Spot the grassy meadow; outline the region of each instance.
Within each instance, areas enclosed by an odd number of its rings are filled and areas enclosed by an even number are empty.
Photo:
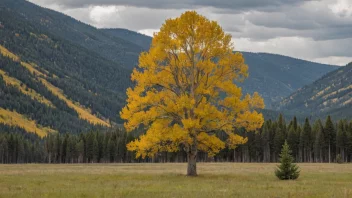
[[[76,165],[62,164],[56,165],[52,164],[0,165],[0,197],[145,197],[261,197],[352,197],[352,164],[298,164],[301,168],[301,177],[295,181],[280,181],[274,175],[275,164],[253,163],[198,163],[198,177],[185,177],[186,164],[165,163],[167,164],[80,164]]]

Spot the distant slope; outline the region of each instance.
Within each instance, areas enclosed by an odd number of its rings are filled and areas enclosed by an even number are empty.
[[[249,65],[249,78],[244,81],[243,86],[243,91],[250,93],[257,91],[262,95],[265,101],[267,108],[272,108],[271,104],[284,98],[303,86],[313,82],[325,74],[338,68],[337,66],[334,66],[316,63],[285,56],[265,53],[258,53],[242,52],[245,58],[245,62]]]
[[[125,90],[131,85],[130,78],[130,69],[124,68],[122,64],[107,58],[79,42],[73,42],[72,38],[78,35],[85,35],[87,30],[80,27],[91,28],[93,32],[101,32],[99,30],[78,22],[66,16],[34,5],[22,0],[9,1],[10,0],[2,0],[0,6],[0,108],[9,115],[0,122],[0,131],[4,128],[18,127],[26,129],[22,123],[32,124],[31,130],[34,126],[45,129],[51,129],[44,131],[77,132],[97,129],[111,124],[121,123],[118,113],[125,103]],[[15,118],[23,118],[21,122],[10,122],[11,116]],[[141,50],[142,48],[132,43],[122,40],[125,43]],[[107,38],[111,38],[112,42],[118,40],[103,33],[99,33]],[[72,26],[66,24],[72,21],[78,29],[72,29]],[[137,50],[135,56],[131,60],[136,62],[138,55]],[[114,47],[112,53],[123,50]],[[106,43],[99,41],[104,47]]]
[[[325,74],[338,68],[334,66],[316,63],[285,56],[266,53],[258,53],[242,52],[245,58],[245,62],[249,65],[249,78],[245,80],[241,86],[246,93],[252,93],[256,91],[260,93],[264,99],[267,108],[271,108],[273,103],[281,100],[303,86],[313,82]],[[149,48],[152,38],[147,36],[123,29],[103,29],[103,31],[119,38],[134,42],[145,49]]]
[[[313,116],[320,116],[331,115],[337,118],[352,118],[352,62],[346,66],[325,75],[321,78],[313,83],[302,88],[295,92],[290,96],[286,98],[277,104],[277,109],[284,110],[288,110],[293,112],[309,114]]]
[[[15,55],[0,45],[0,104],[1,116],[0,123],[6,125],[19,127],[29,132],[36,133],[42,137],[50,132],[58,131],[63,132],[78,132],[89,128],[93,128],[93,125],[108,126],[107,122],[96,116],[88,109],[81,106],[78,102],[74,102],[64,96],[63,91],[53,85],[49,82],[50,78],[44,70],[40,71],[33,64],[23,62]]]
[[[143,50],[140,46],[121,38],[109,35],[92,26],[83,23],[73,18],[52,10],[40,7],[25,0],[0,0],[0,7],[5,7],[20,15],[29,23],[37,29],[42,30],[83,47],[94,52],[107,59],[115,62],[120,66],[130,69],[137,65],[139,53]]]
[[[112,28],[110,29],[100,29],[104,32],[111,35],[111,36],[118,37],[118,38],[130,41],[146,50],[148,50],[150,46],[152,39],[152,37],[148,36],[132,31],[126,29],[118,28]]]

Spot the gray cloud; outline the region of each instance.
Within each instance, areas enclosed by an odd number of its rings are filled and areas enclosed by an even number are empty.
[[[117,5],[138,7],[142,7],[156,9],[192,9],[202,7],[210,7],[231,10],[241,10],[256,9],[271,10],[275,8],[280,7],[284,5],[293,5],[298,4],[309,1],[320,1],[318,0],[234,0],[223,0],[219,1],[209,0],[160,0],[58,0],[37,0],[38,3],[57,4],[63,6],[72,8],[83,7],[93,5]]]
[[[352,15],[346,15],[346,10],[343,10],[343,17],[340,12],[334,10],[334,4],[329,4],[330,0],[323,3],[312,2],[295,7],[291,7],[284,10],[284,12],[277,12],[269,13],[257,12],[253,13],[247,17],[248,21],[257,26],[265,27],[273,30],[282,29],[281,34],[297,35],[312,38],[316,40],[323,40],[340,39],[351,38],[352,26]],[[276,36],[278,34],[272,34]],[[280,36],[280,31],[278,35]]]
[[[186,10],[193,9],[210,19],[218,21],[225,31],[232,34],[237,50],[277,53],[304,59],[326,63],[333,63],[343,65],[352,60],[352,53],[349,48],[352,44],[352,0],[346,0],[232,0],[215,1],[209,0],[181,0],[177,1],[163,0],[50,0],[30,0],[31,2],[60,11],[84,22],[97,27],[107,27],[112,28],[116,27],[129,29],[150,35],[159,29],[165,19],[178,16]]]

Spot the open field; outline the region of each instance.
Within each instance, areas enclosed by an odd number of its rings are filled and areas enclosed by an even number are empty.
[[[261,197],[352,197],[352,164],[298,164],[301,168],[301,177],[296,181],[279,181],[273,173],[276,164],[250,163],[198,163],[198,170],[199,176],[194,178],[185,176],[186,164],[111,164],[45,165],[39,164],[17,165],[0,165],[0,197],[145,197]]]

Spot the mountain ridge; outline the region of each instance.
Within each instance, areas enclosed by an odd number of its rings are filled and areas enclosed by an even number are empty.
[[[31,132],[44,128],[48,129],[45,133],[56,131],[62,133],[70,132],[75,133],[91,130],[97,130],[110,126],[115,126],[123,122],[118,113],[125,104],[127,88],[133,86],[130,78],[131,70],[137,65],[139,53],[148,49],[151,37],[127,30],[122,29],[113,30],[101,30],[78,21],[61,13],[37,6],[24,0],[2,0],[0,4],[0,70],[0,107],[8,116],[0,119],[0,129],[8,130],[9,126],[22,128],[24,122],[32,126]],[[269,107],[272,101],[276,101],[292,92],[292,91],[310,80],[306,78],[298,78],[289,71],[298,71],[290,68],[299,65],[307,70],[304,75],[317,78],[336,67],[296,60],[288,57],[275,56],[268,54],[256,54],[243,52],[249,68],[249,78],[241,86],[246,94],[256,91],[262,94]],[[283,63],[288,65],[289,69],[282,68]],[[19,122],[9,122],[10,117]],[[268,57],[274,57],[274,60],[268,60]],[[279,81],[274,77],[279,75]]]
[[[314,82],[301,88],[275,105],[277,110],[283,110],[295,112],[300,113],[305,112],[309,112],[310,116],[318,116],[323,117],[327,115],[331,115],[335,117],[342,118],[347,118],[352,116],[352,63],[349,64],[336,70],[326,74]]]
[[[249,77],[240,85],[243,89],[245,93],[249,93],[251,94],[256,91],[260,93],[264,99],[267,107],[271,109],[272,104],[283,99],[297,89],[312,82],[323,75],[338,68],[339,66],[317,63],[283,55],[258,52],[244,52],[240,51],[244,56],[245,62],[249,67]],[[152,38],[138,33],[132,33],[132,31],[118,28],[119,29],[101,29],[104,31],[116,36],[132,41],[138,39],[141,46],[146,49],[150,46]],[[129,33],[134,35],[132,37],[128,36],[123,36]],[[141,36],[137,39],[135,38],[139,35]]]

